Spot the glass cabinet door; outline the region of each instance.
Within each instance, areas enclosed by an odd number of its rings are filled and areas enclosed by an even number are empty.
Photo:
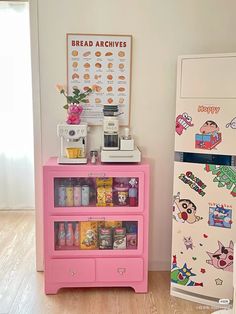
[[[140,183],[138,177],[68,177],[54,178],[54,207],[114,207],[135,207],[139,206],[139,187]]]
[[[54,229],[54,251],[60,251],[77,250],[81,251],[104,250],[110,250],[114,251],[121,250],[137,250],[139,245],[138,241],[140,228],[138,219],[130,221],[126,220],[100,220],[85,218],[85,220],[79,220],[68,218],[72,220],[63,220],[65,218],[58,219],[53,221],[52,225]]]

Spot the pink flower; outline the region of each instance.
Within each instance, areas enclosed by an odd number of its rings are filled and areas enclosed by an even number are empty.
[[[56,89],[61,93],[65,93],[66,89],[66,86],[61,84],[56,84]]]

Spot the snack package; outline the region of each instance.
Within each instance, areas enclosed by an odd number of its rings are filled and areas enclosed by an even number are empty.
[[[118,228],[122,227],[122,222],[120,221],[111,221],[107,220],[109,221],[105,221],[105,227],[107,228],[111,227],[109,228]]]
[[[126,249],[126,229],[124,228],[114,228],[113,239],[113,249]]]
[[[127,249],[137,249],[137,234],[128,234],[126,235],[127,241]]]
[[[83,249],[97,249],[97,222],[89,221],[82,221],[80,224],[80,236],[81,234],[80,241],[80,248]]]
[[[126,227],[126,233],[129,234],[137,234],[138,230],[138,222],[136,221],[126,221],[122,223],[122,225],[125,229]]]
[[[99,228],[99,249],[112,249],[112,229],[110,228]]]
[[[97,206],[113,206],[113,192],[112,185],[113,179],[111,178],[96,178],[97,194]]]

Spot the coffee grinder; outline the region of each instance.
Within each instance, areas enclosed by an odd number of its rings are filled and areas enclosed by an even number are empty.
[[[57,134],[60,138],[60,154],[58,158],[58,164],[83,164],[87,163],[86,149],[87,143],[87,123],[81,123],[77,125],[69,124],[57,124]]]
[[[103,150],[119,150],[119,127],[118,114],[119,116],[118,110],[118,106],[116,105],[105,104],[104,107],[103,112],[104,116],[103,125]]]

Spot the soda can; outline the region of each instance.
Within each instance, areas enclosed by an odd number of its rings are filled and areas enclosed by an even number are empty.
[[[81,200],[82,206],[88,206],[89,204],[89,186],[87,185],[83,185],[82,187],[82,191]]]
[[[74,185],[74,206],[81,206],[81,198],[82,190],[80,185],[76,185],[75,187]]]
[[[66,187],[64,185],[60,185],[58,188],[58,206],[61,207],[65,207],[66,205]]]
[[[66,189],[66,205],[67,207],[71,207],[74,206],[73,186],[67,186]]]

